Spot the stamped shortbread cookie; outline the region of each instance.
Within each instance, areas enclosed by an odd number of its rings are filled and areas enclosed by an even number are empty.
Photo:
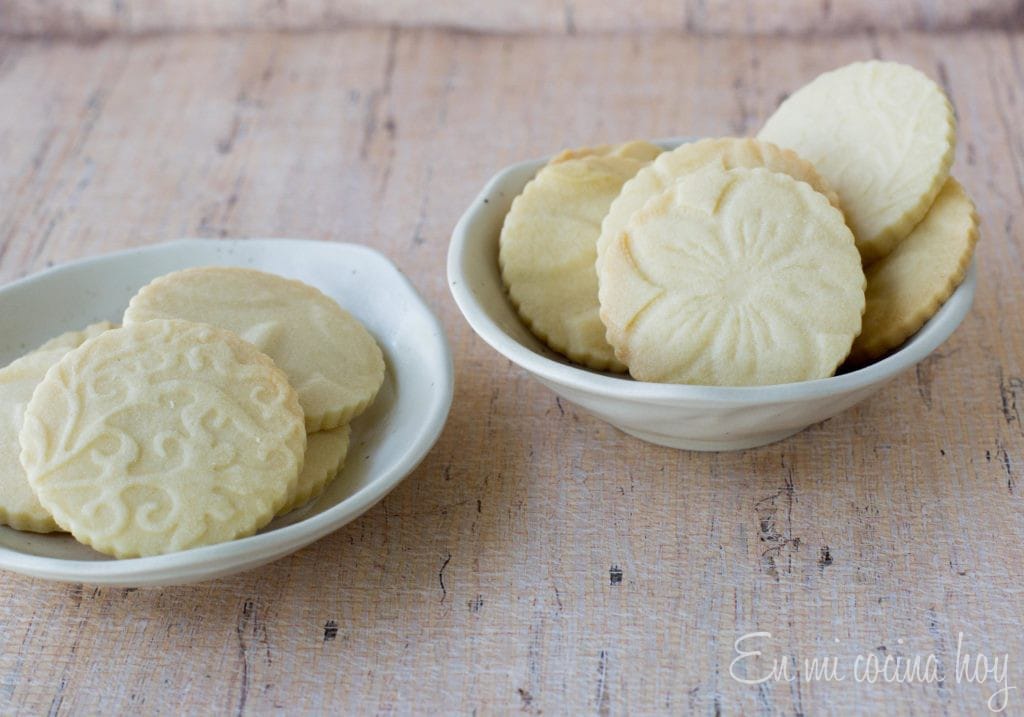
[[[505,221],[500,237],[499,259],[502,276],[513,304],[532,331],[552,348],[576,362],[598,370],[624,371],[625,367],[616,360],[604,337],[605,329],[598,316],[597,279],[595,270],[596,244],[602,219],[624,183],[662,150],[648,142],[631,142],[623,145],[562,152],[542,169],[514,201]]]
[[[867,268],[866,306],[862,332],[854,342],[849,360],[851,366],[863,365],[896,348],[921,328],[950,296],[963,279],[971,260],[978,237],[978,220],[973,203],[963,188],[954,178],[950,177],[925,217],[903,241],[888,255]]]
[[[814,165],[837,193],[865,264],[888,254],[925,215],[946,180],[954,157],[956,124],[952,106],[940,87],[918,70],[900,63],[873,61],[852,64],[821,75],[786,99],[758,133],[757,137],[794,150]]]
[[[20,451],[19,434],[23,424],[24,411],[37,385],[42,381],[50,367],[60,361],[67,352],[79,346],[87,340],[115,326],[109,322],[99,322],[79,331],[69,331],[48,341],[38,348],[0,370],[0,522],[19,530],[45,533],[59,530],[59,526],[37,500],[29,485],[18,458]]]
[[[736,168],[763,168],[784,173],[807,183],[826,196],[833,205],[840,207],[837,196],[811,165],[792,151],[754,138],[711,138],[684,144],[671,151],[663,153],[624,184],[620,193],[612,203],[602,223],[597,249],[599,265],[607,248],[623,229],[633,213],[642,207],[648,200],[664,191],[680,177],[707,167],[716,167],[726,170]]]
[[[581,159],[586,157],[605,156],[614,156],[638,161],[644,163],[648,162],[663,151],[660,147],[644,140],[633,140],[617,145],[605,144],[566,149],[555,155],[549,160],[548,166],[573,159]]]
[[[361,413],[371,403],[382,383],[385,369],[381,351],[372,337],[358,320],[317,289],[301,282],[250,269],[222,267],[199,267],[175,272],[154,280],[133,297],[124,316],[125,325],[155,319],[180,319],[211,324],[234,332],[268,355],[287,375],[297,392],[304,411],[307,431],[312,432],[338,427]]]
[[[78,331],[69,331],[46,342],[40,347],[0,370],[0,522],[16,529],[37,532],[50,532],[59,530],[59,526],[37,500],[29,485],[18,458],[20,451],[19,434],[23,424],[24,411],[36,387],[42,380],[50,367],[60,361],[67,352],[79,346],[87,340],[115,326],[109,322],[98,322]]]
[[[345,460],[350,440],[350,427],[347,425],[327,431],[316,432],[307,436],[307,444],[303,469],[299,475],[295,490],[285,505],[278,511],[278,515],[284,514],[305,504],[322,493],[338,474]]]
[[[118,327],[114,323],[107,321],[102,321],[90,325],[81,330],[74,330],[66,332],[45,342],[35,351],[44,352],[54,350],[66,352],[76,348],[86,341],[106,331]]]
[[[59,530],[59,526],[37,500],[29,485],[18,458],[20,452],[19,435],[22,427],[24,412],[35,388],[43,378],[49,368],[63,357],[65,351],[54,350],[50,351],[36,351],[19,359],[0,370],[0,522],[16,529],[37,532],[50,532]]]
[[[21,462],[35,496],[61,527],[71,532],[77,540],[116,557],[155,555],[225,541],[250,534],[267,523],[291,494],[302,466],[306,439],[301,408],[286,376],[269,358],[232,333],[212,326],[179,321],[156,320],[107,331],[67,354],[49,370],[29,401],[20,435]]]
[[[708,169],[686,175],[635,213],[617,239],[609,246],[600,270],[601,316],[608,328],[608,339],[635,378],[646,381],[737,386],[785,383],[829,377],[846,356],[859,329],[864,305],[864,276],[854,242],[840,212],[807,184],[768,169]]]

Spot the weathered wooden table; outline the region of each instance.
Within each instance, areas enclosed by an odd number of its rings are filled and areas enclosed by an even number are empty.
[[[283,236],[366,243],[388,253],[442,317],[454,349],[457,386],[448,428],[421,467],[369,514],[308,548],[257,571],[190,587],[132,591],[47,583],[4,573],[0,585],[0,710],[34,713],[224,712],[684,713],[983,712],[991,696],[1008,696],[1011,712],[1024,710],[1024,354],[1024,212],[1024,42],[1018,5],[967,28],[893,34],[842,26],[840,34],[788,37],[662,33],[594,34],[577,30],[604,17],[587,2],[589,15],[554,13],[553,28],[518,27],[515,34],[387,27],[165,33],[144,25],[140,33],[74,36],[74,17],[57,39],[31,36],[48,17],[25,20],[0,42],[0,280],[5,282],[65,260],[182,236]],[[961,125],[956,174],[976,198],[983,222],[975,310],[939,353],[859,407],[774,446],[726,455],[681,452],[644,444],[561,402],[475,338],[448,295],[444,270],[449,231],[482,182],[507,163],[574,145],[628,138],[751,133],[786,92],[827,68],[867,56],[909,61],[941,81],[957,105]],[[917,658],[920,678],[895,683],[870,668]],[[984,684],[957,667],[980,656],[1001,661]],[[844,679],[808,674],[804,660],[835,657]],[[770,674],[773,659],[787,672],[757,685],[744,683]],[[941,667],[941,679],[925,679],[928,656]]]

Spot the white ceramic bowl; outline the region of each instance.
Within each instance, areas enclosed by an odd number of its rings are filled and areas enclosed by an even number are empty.
[[[372,407],[353,422],[349,454],[341,474],[317,500],[274,521],[256,535],[230,542],[159,556],[115,561],[86,547],[64,534],[35,535],[0,526],[0,568],[49,579],[102,585],[143,586],[189,583],[213,578],[258,566],[288,554],[349,523],[381,499],[417,466],[440,435],[450,407],[454,387],[450,351],[441,325],[407,279],[381,253],[363,246],[299,240],[255,239],[247,240],[184,240],[101,256],[61,266],[0,288],[0,366],[58,334],[105,318],[117,322],[133,293],[157,276],[186,267],[204,265],[246,266],[296,278],[320,288],[363,322],[382,347],[387,367],[385,382]]]
[[[759,387],[720,387],[647,383],[579,367],[543,345],[520,321],[503,288],[497,260],[499,232],[511,203],[547,159],[522,162],[506,168],[490,180],[459,221],[453,233],[448,256],[448,281],[453,297],[473,330],[489,345],[559,395],[622,430],[644,440],[676,448],[717,451],[750,448],[778,441],[851,407],[882,387],[886,382],[924,359],[947,339],[964,318],[973,301],[977,274],[973,263],[965,279],[936,315],[895,354],[857,371],[815,381]],[[662,143],[673,147],[678,141]]]

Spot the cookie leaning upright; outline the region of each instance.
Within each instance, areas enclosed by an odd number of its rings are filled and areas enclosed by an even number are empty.
[[[646,381],[727,386],[755,386],[817,379],[832,375],[847,354],[861,326],[865,279],[853,238],[839,211],[806,183],[763,169],[707,169],[684,176],[636,212],[609,248],[599,269],[601,316],[608,328],[607,338],[635,378]]]
[[[873,61],[852,64],[821,75],[786,99],[758,133],[757,137],[794,150],[811,162],[837,193],[865,264],[887,255],[924,216],[947,179],[954,158],[956,122],[952,106],[942,89],[920,71],[900,63]]]
[[[301,282],[250,269],[227,267],[197,267],[176,272],[157,278],[132,298],[123,318],[126,325],[154,319],[180,319],[211,324],[234,332],[272,358],[285,373],[296,390],[304,412],[307,432],[312,432],[339,427],[364,411],[374,398],[382,383],[385,369],[382,353],[376,342],[358,320],[317,289]]]
[[[502,229],[499,242],[499,261],[502,277],[513,303],[523,320],[537,336],[552,348],[576,362],[598,370],[624,371],[625,367],[616,360],[604,337],[605,330],[598,315],[597,278],[595,270],[596,244],[602,219],[624,183],[661,151],[656,145],[640,141],[617,145],[564,151],[542,168],[513,202]]]
[[[866,307],[862,332],[854,342],[849,360],[850,366],[860,366],[880,357],[900,345],[924,325],[950,296],[963,279],[971,260],[978,237],[978,219],[973,202],[959,183],[950,177],[925,217],[889,255],[867,267]]]
[[[807,183],[826,196],[834,206],[840,206],[836,195],[811,164],[791,150],[780,148],[771,143],[749,138],[710,138],[683,144],[673,150],[664,152],[623,185],[621,192],[614,200],[602,222],[597,248],[597,264],[601,263],[607,248],[624,228],[630,217],[650,199],[664,191],[680,177],[712,166],[725,170],[737,168],[762,168],[784,173]]]
[[[266,356],[230,332],[212,326],[180,321],[154,320],[107,331],[67,354],[48,371],[29,402],[20,436],[22,465],[35,495],[60,526],[99,551],[119,557],[156,555],[225,541],[251,534],[266,524],[294,491],[306,444],[302,412],[295,393],[283,372]]]

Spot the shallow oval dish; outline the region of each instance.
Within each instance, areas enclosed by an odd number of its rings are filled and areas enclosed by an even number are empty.
[[[498,237],[511,203],[547,159],[520,162],[501,171],[489,181],[458,222],[449,247],[447,270],[450,291],[470,326],[489,345],[559,395],[631,435],[653,443],[682,449],[714,451],[747,449],[779,441],[843,411],[868,397],[897,375],[919,363],[941,345],[961,323],[973,303],[977,273],[973,262],[963,282],[935,315],[895,353],[861,369],[821,380],[757,387],[723,387],[646,383],[577,366],[545,346],[526,328],[509,301],[498,269]],[[668,149],[685,140],[660,141]]]
[[[255,536],[160,556],[115,560],[80,544],[65,533],[35,534],[0,526],[0,568],[46,579],[99,585],[146,586],[192,583],[246,570],[287,555],[352,521],[380,500],[417,466],[438,438],[447,417],[453,393],[452,357],[442,326],[407,279],[380,252],[358,245],[283,239],[250,239],[246,240],[183,240],[91,258],[60,266],[0,288],[0,366],[7,363],[58,334],[104,319],[118,322],[133,293],[157,276],[176,270],[201,265],[245,266],[294,278],[316,286],[363,322],[382,348],[387,366],[385,381],[372,407],[353,421],[350,448],[341,474],[317,500],[276,519]]]

